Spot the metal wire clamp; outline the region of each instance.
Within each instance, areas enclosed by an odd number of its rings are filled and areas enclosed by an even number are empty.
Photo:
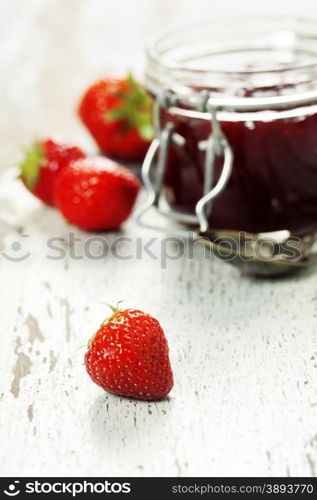
[[[156,230],[160,229],[166,231],[166,228],[160,228],[144,222],[144,216],[153,206],[163,216],[175,222],[199,226],[201,232],[206,232],[209,226],[208,221],[212,207],[212,202],[225,188],[229,180],[232,171],[233,157],[232,149],[222,131],[221,126],[217,118],[217,109],[209,103],[209,93],[201,91],[201,100],[196,109],[208,112],[211,118],[212,132],[206,141],[201,141],[198,146],[200,150],[205,151],[204,178],[204,190],[203,195],[196,205],[195,214],[187,214],[162,208],[160,203],[167,162],[168,148],[172,142],[180,147],[185,146],[185,138],[176,132],[173,124],[169,121],[162,129],[161,122],[161,111],[176,104],[176,96],[172,91],[168,90],[162,93],[156,103],[155,108],[154,120],[156,131],[156,137],[151,143],[142,167],[142,177],[147,193],[147,200],[135,211],[135,218],[139,225]],[[223,166],[218,182],[214,186],[214,165],[217,156],[223,158]],[[191,232],[173,227],[172,232],[187,236]],[[155,177],[151,174],[155,163]]]

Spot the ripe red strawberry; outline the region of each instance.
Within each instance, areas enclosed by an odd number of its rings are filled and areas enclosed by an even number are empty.
[[[156,400],[165,397],[173,387],[173,377],[168,354],[168,345],[163,331],[158,321],[149,315],[139,310],[128,309],[121,311],[115,308],[110,308],[114,311],[112,316],[104,322],[89,343],[88,350],[85,355],[85,362],[88,373],[93,381],[107,391],[115,394],[147,400]]]
[[[137,161],[143,159],[153,135],[152,124],[152,100],[140,84],[138,84],[131,75],[124,79],[115,79],[111,78],[98,81],[87,90],[82,99],[79,106],[79,114],[82,120],[94,138],[102,152],[117,158],[129,161]]]
[[[36,142],[26,150],[24,160],[19,164],[21,171],[20,176],[23,182],[30,192],[40,199],[45,203],[49,205],[54,205],[54,188],[57,176],[72,161],[80,158],[84,158],[85,154],[78,147],[71,145],[62,143],[58,143],[50,139]]]
[[[94,231],[116,229],[129,217],[140,188],[139,180],[126,168],[104,157],[88,157],[71,163],[68,168],[62,172],[57,180],[55,188],[55,201],[56,205],[67,220],[83,229]]]

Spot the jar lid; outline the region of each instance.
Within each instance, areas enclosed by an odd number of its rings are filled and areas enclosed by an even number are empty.
[[[183,27],[161,33],[152,38],[147,47],[146,85],[151,93],[158,94],[164,89],[170,89],[178,99],[178,103],[196,109],[201,101],[201,90],[208,91],[213,106],[225,109],[232,108],[239,111],[248,111],[266,109],[276,109],[307,105],[317,100],[317,20],[301,18],[285,18],[268,17],[264,18],[247,18],[218,21]]]

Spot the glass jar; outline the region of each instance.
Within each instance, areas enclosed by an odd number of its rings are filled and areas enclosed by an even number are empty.
[[[281,230],[306,231],[317,227],[317,22],[305,19],[270,18],[258,19],[235,19],[184,28],[158,35],[148,44],[147,53],[146,86],[156,101],[156,128],[157,138],[150,149],[146,167],[150,179],[152,171],[155,177],[150,205],[159,206],[163,197],[170,207],[164,213],[188,224],[207,221],[208,226],[217,229],[241,230],[258,233]]]

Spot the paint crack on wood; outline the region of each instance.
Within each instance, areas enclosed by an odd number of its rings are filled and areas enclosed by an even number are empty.
[[[15,353],[17,354],[17,358],[16,363],[13,370],[14,375],[10,390],[14,397],[18,398],[20,391],[20,387],[21,379],[30,374],[31,370],[32,362],[30,358],[26,354],[22,352],[17,352],[21,344],[21,340],[19,336],[16,340],[16,344]]]
[[[27,415],[30,422],[32,422],[33,418],[33,404],[30,404],[27,409]]]
[[[69,303],[67,299],[61,299],[60,303],[65,309],[65,321],[66,337],[66,341],[69,342],[71,335],[71,328],[70,319],[72,312],[71,307],[70,309]]]
[[[25,324],[28,328],[29,334],[29,342],[33,345],[34,341],[37,339],[42,342],[45,340],[43,335],[39,327],[38,321],[37,320],[33,315],[29,313],[27,318],[25,322]]]
[[[57,359],[55,355],[53,350],[50,350],[50,359],[49,370],[50,374],[54,370],[57,363]]]

